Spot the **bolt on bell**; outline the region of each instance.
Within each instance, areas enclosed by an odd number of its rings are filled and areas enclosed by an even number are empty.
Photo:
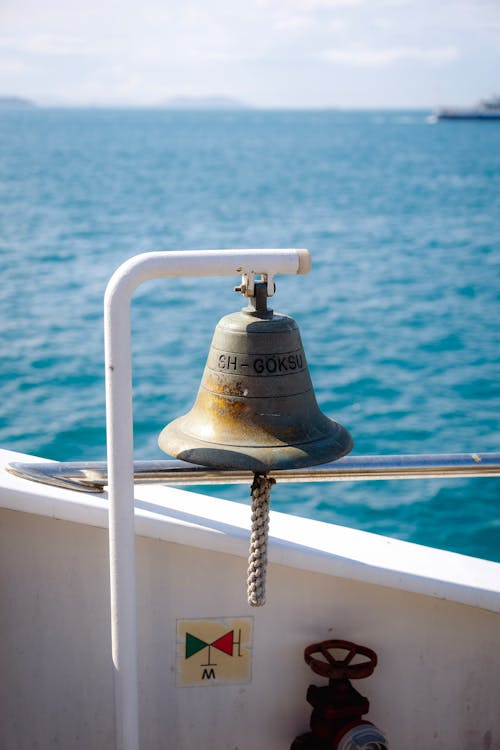
[[[255,294],[247,307],[238,312],[224,316],[217,324],[195,404],[188,413],[167,425],[160,434],[158,442],[161,449],[172,456],[189,462],[222,469],[241,469],[264,474],[274,469],[298,468],[332,461],[349,453],[353,445],[349,432],[337,422],[328,418],[320,411],[315,397],[298,326],[292,318],[269,310],[266,303],[267,288],[265,283],[255,283]]]

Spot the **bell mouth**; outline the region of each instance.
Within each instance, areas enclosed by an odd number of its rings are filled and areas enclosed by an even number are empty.
[[[187,428],[189,414],[175,420],[166,426],[160,434],[158,441],[159,446],[162,450],[175,458],[192,463],[219,469],[231,469],[246,470],[256,473],[267,473],[273,470],[300,468],[331,462],[348,454],[353,449],[353,440],[348,430],[334,420],[328,420],[327,430],[323,436],[309,441],[295,444],[286,444],[270,440],[268,445],[230,444],[223,444],[211,442],[194,435]]]

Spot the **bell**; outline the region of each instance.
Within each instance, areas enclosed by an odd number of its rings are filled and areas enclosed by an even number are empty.
[[[191,411],[167,425],[161,433],[158,440],[160,448],[171,456],[193,463],[221,469],[238,469],[264,474],[274,469],[298,468],[332,461],[350,452],[353,444],[349,432],[337,422],[328,418],[320,411],[315,396],[297,324],[292,318],[267,309],[267,283],[257,282],[248,306],[240,311],[223,317],[216,328],[196,401]]]

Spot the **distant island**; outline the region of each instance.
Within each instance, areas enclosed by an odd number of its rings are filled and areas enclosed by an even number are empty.
[[[0,95],[0,107],[11,108],[23,108],[36,107],[35,103],[27,99],[21,97],[13,96]]]
[[[164,102],[162,106],[171,109],[196,110],[224,110],[247,109],[248,105],[232,97],[217,95],[219,96],[179,96],[173,97]]]

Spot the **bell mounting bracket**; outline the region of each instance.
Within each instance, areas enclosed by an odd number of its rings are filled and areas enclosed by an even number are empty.
[[[250,298],[255,297],[255,284],[256,284],[254,271],[243,271],[241,279],[241,284],[235,287],[234,286],[234,291],[239,292],[245,296]],[[260,283],[265,283],[267,287],[267,297],[271,297],[275,294],[276,287],[273,273],[260,273]]]

